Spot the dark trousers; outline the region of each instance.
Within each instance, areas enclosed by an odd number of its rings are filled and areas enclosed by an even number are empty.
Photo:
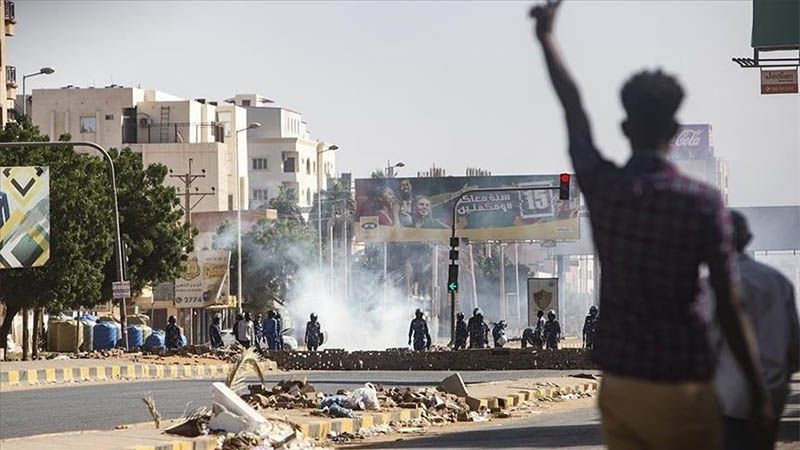
[[[723,446],[724,450],[748,450],[756,447],[748,420],[723,416]],[[773,449],[777,436],[778,427],[783,410],[787,401],[789,390],[788,385],[784,385],[776,389],[770,391],[775,421],[772,432],[771,440]]]

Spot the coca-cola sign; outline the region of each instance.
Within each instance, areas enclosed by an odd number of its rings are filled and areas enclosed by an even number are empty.
[[[670,146],[674,149],[687,150],[707,150],[710,146],[710,125],[705,124],[701,125],[681,125],[672,142]]]

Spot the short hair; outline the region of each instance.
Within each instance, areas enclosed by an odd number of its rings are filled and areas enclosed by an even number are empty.
[[[752,235],[746,217],[740,212],[736,210],[730,210],[733,226],[733,242],[737,252],[743,252],[752,239]]]
[[[634,74],[624,85],[621,91],[621,100],[627,115],[628,129],[628,137],[636,144],[655,150],[658,145],[672,138],[676,129],[674,116],[681,104],[684,96],[684,92],[677,79],[670,75],[664,73],[659,69],[654,71],[644,71]]]

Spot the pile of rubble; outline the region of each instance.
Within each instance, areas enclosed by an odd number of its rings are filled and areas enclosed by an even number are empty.
[[[268,390],[261,384],[248,385],[248,389],[249,393],[242,396],[242,399],[252,406],[258,408],[290,409],[301,408],[316,408],[319,402],[324,396],[324,394],[316,391],[315,387],[304,378],[297,380],[283,380],[279,382],[272,388]]]
[[[408,388],[403,389],[395,387],[386,390],[380,385],[377,392],[383,406],[417,409],[422,409],[422,418],[426,419],[430,424],[436,425],[461,421],[470,421],[470,409],[463,398],[451,393],[446,393],[433,388],[422,388],[415,390]]]

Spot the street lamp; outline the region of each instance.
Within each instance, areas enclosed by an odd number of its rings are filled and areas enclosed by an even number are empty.
[[[46,75],[52,74],[56,71],[50,67],[43,67],[38,72],[26,75],[24,75],[22,79],[23,93],[22,97],[23,103],[23,116],[26,115],[27,107],[26,109],[27,104],[26,93],[26,78],[47,74]]]
[[[393,178],[395,175],[395,168],[400,168],[405,167],[405,163],[401,162],[397,162],[393,166],[390,161],[387,160],[386,175],[387,178]]]
[[[238,152],[238,133],[261,127],[261,123],[257,122],[252,122],[242,129],[236,130],[234,140],[235,147],[237,183],[237,281],[238,313],[242,312],[243,287],[242,266],[241,216],[242,202],[242,181],[240,175],[240,160]]]
[[[317,149],[317,181],[318,211],[318,265],[321,272],[322,266],[322,244],[321,209],[322,205],[321,194],[321,174],[322,166],[320,156],[323,153],[329,151],[335,151],[340,148],[335,144],[330,146],[326,149]]]

